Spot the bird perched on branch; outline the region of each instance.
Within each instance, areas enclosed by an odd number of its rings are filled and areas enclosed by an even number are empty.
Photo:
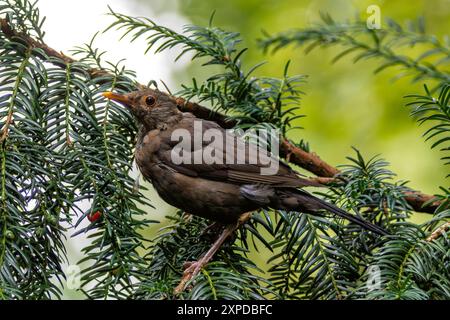
[[[161,198],[170,204],[185,211],[226,225],[225,229],[211,248],[199,261],[190,264],[185,271],[184,276],[176,291],[183,290],[186,282],[199,272],[202,267],[208,262],[226,239],[242,223],[249,217],[249,213],[260,208],[269,208],[313,214],[326,211],[348,220],[364,228],[381,235],[387,234],[383,229],[343,210],[300,189],[309,186],[318,186],[318,184],[302,177],[273,155],[262,152],[261,148],[227,132],[215,122],[200,119],[189,113],[182,113],[178,107],[185,101],[155,89],[143,88],[140,90],[125,94],[106,92],[104,96],[126,106],[133,113],[140,125],[135,154],[137,164],[144,177],[151,182]],[[268,166],[276,163],[277,167],[271,173],[262,174],[263,170],[270,170]],[[244,155],[244,161],[239,161],[237,154]]]

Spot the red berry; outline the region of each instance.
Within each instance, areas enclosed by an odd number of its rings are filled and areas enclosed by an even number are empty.
[[[87,216],[89,221],[92,222],[94,222],[98,220],[102,215],[103,214],[99,211],[95,211],[97,212],[92,213]]]

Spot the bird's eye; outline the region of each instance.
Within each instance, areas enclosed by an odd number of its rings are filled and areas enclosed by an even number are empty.
[[[156,100],[153,96],[150,95],[146,97],[145,101],[148,106],[153,106],[155,104]]]

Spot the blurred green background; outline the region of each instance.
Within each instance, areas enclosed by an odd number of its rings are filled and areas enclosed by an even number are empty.
[[[400,68],[389,68],[376,75],[372,72],[383,62],[379,60],[360,61],[354,65],[351,54],[333,64],[332,59],[343,49],[336,47],[315,49],[306,55],[304,47],[291,46],[272,53],[263,53],[257,45],[257,39],[263,38],[263,32],[273,34],[291,29],[311,27],[321,22],[320,13],[327,13],[336,21],[354,20],[356,16],[364,18],[370,16],[366,12],[368,5],[379,5],[383,29],[384,19],[390,18],[403,25],[420,17],[424,18],[427,33],[435,35],[444,42],[450,29],[450,0],[414,1],[364,1],[338,0],[294,1],[253,0],[207,1],[191,0],[187,1],[174,1],[180,12],[194,24],[207,25],[211,14],[215,10],[214,25],[241,33],[243,41],[242,46],[250,48],[243,56],[243,64],[248,68],[262,61],[268,62],[256,71],[255,75],[281,77],[286,62],[291,60],[289,74],[305,74],[309,77],[303,89],[306,94],[303,98],[300,112],[307,116],[297,120],[295,124],[305,129],[290,131],[287,136],[295,141],[303,139],[309,143],[311,150],[333,166],[349,163],[345,156],[354,156],[352,146],[360,150],[366,159],[379,155],[391,163],[390,169],[397,174],[398,180],[409,181],[408,186],[429,194],[440,193],[439,186],[448,186],[448,167],[443,166],[442,153],[437,149],[429,149],[432,143],[424,141],[422,135],[428,126],[421,126],[409,115],[410,110],[406,105],[405,94],[424,93],[423,82],[411,83],[411,78],[394,79],[399,73]],[[190,81],[191,76],[207,78],[209,69],[192,63],[184,70],[177,71],[175,79],[181,83]],[[402,49],[401,53],[415,57],[423,52],[420,47]],[[413,218],[418,224],[430,218],[428,214],[417,214]],[[431,86],[436,83],[431,81],[425,83]],[[164,5],[158,10],[168,10]]]
[[[287,61],[291,59],[290,74],[306,74],[309,78],[303,89],[306,93],[303,99],[301,111],[306,117],[298,120],[296,124],[302,126],[303,130],[289,131],[289,137],[296,141],[303,139],[309,142],[311,149],[332,165],[349,163],[344,157],[354,154],[350,146],[358,148],[366,158],[379,154],[391,163],[391,170],[398,174],[398,180],[410,180],[409,186],[430,194],[439,192],[438,186],[449,186],[445,176],[449,173],[439,158],[443,155],[437,150],[430,150],[431,143],[425,142],[421,135],[427,127],[421,127],[410,117],[403,96],[413,93],[423,93],[422,83],[412,84],[408,78],[392,81],[399,69],[388,69],[377,75],[372,74],[379,64],[373,60],[353,64],[351,58],[346,57],[335,64],[330,63],[337,52],[337,48],[317,49],[306,55],[302,48],[289,47],[274,54],[263,54],[256,40],[262,36],[262,29],[271,34],[293,28],[308,27],[320,20],[319,12],[327,12],[336,20],[352,19],[357,14],[365,14],[367,7],[372,4],[380,6],[382,19],[392,18],[401,23],[424,16],[427,32],[436,35],[441,41],[450,28],[450,0],[392,1],[376,1],[326,0],[306,1],[290,0],[286,1],[266,0],[211,0],[207,1],[193,0],[184,1],[180,0],[103,0],[101,5],[103,12],[107,12],[106,3],[119,12],[121,7],[131,8],[127,14],[138,15],[155,14],[148,17],[158,22],[170,17],[178,31],[181,25],[187,23],[206,25],[212,12],[216,11],[213,25],[242,34],[243,41],[242,46],[250,48],[243,57],[243,65],[247,69],[263,60],[268,62],[256,71],[256,75],[280,77]],[[171,62],[161,66],[166,72],[157,78],[172,77],[168,82],[173,92],[179,90],[182,83],[189,83],[194,76],[198,79],[205,79],[212,70],[196,64],[183,63],[177,67]],[[156,209],[148,209],[150,218],[165,221],[163,217],[176,211],[159,199],[154,191],[150,190],[148,195]],[[79,249],[83,246],[83,241],[70,239],[69,244],[70,260],[73,264],[82,257]],[[150,230],[145,231],[150,239],[162,225],[154,225]],[[67,298],[77,298],[82,296],[72,290],[66,290]],[[267,260],[267,253],[253,254],[262,263]],[[137,49],[122,41],[123,51]],[[150,64],[140,66],[140,71],[153,68]],[[410,49],[403,53],[418,54],[417,49]],[[80,4],[89,8],[90,3],[86,1]],[[43,15],[49,15],[50,11],[43,10]],[[95,21],[87,22],[98,28]],[[84,42],[93,34],[86,34]],[[99,7],[100,3],[96,1],[94,6]],[[422,219],[430,217],[422,214]],[[68,26],[60,25],[62,30]]]
[[[256,71],[257,75],[281,77],[285,63],[291,59],[290,74],[306,74],[309,78],[304,87],[305,93],[301,112],[307,116],[296,123],[306,129],[290,131],[289,135],[295,142],[302,138],[309,142],[312,150],[333,165],[347,163],[345,156],[352,155],[351,145],[356,147],[367,157],[379,154],[391,163],[391,168],[401,180],[410,180],[409,186],[427,193],[437,193],[439,185],[448,186],[445,176],[448,172],[440,158],[442,154],[437,150],[430,150],[431,143],[425,143],[421,136],[426,128],[420,126],[410,117],[404,96],[413,93],[423,93],[422,83],[412,84],[408,78],[393,81],[399,69],[388,69],[377,75],[372,73],[380,63],[374,60],[353,63],[351,58],[345,58],[334,64],[330,62],[337,52],[337,48],[317,49],[306,55],[303,49],[292,46],[272,54],[263,54],[255,40],[262,37],[262,30],[271,33],[310,26],[320,21],[319,12],[327,12],[336,20],[352,19],[358,14],[365,14],[367,7],[372,4],[380,6],[382,19],[391,18],[402,24],[423,15],[425,19],[427,32],[436,35],[441,41],[450,29],[449,0],[413,1],[365,1],[331,0],[299,1],[247,0],[209,1],[192,0],[188,1],[162,1],[153,7],[160,13],[175,7],[194,24],[207,25],[211,13],[215,10],[214,25],[241,33],[243,40],[242,46],[250,48],[242,59],[247,68],[261,61],[268,62]],[[181,83],[188,82],[193,75],[200,78],[208,76],[208,70],[194,63],[185,70],[177,71],[175,79]],[[403,52],[418,55],[417,48]],[[140,1],[149,5],[154,1]]]

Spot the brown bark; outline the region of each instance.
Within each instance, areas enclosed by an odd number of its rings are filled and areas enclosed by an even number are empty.
[[[413,191],[404,192],[405,198],[405,199],[411,206],[414,210],[414,211],[421,212],[430,213],[434,213],[434,212],[440,204],[440,201],[436,200],[437,201],[431,201],[436,198],[435,197],[431,195],[424,194],[420,192],[411,190]]]

